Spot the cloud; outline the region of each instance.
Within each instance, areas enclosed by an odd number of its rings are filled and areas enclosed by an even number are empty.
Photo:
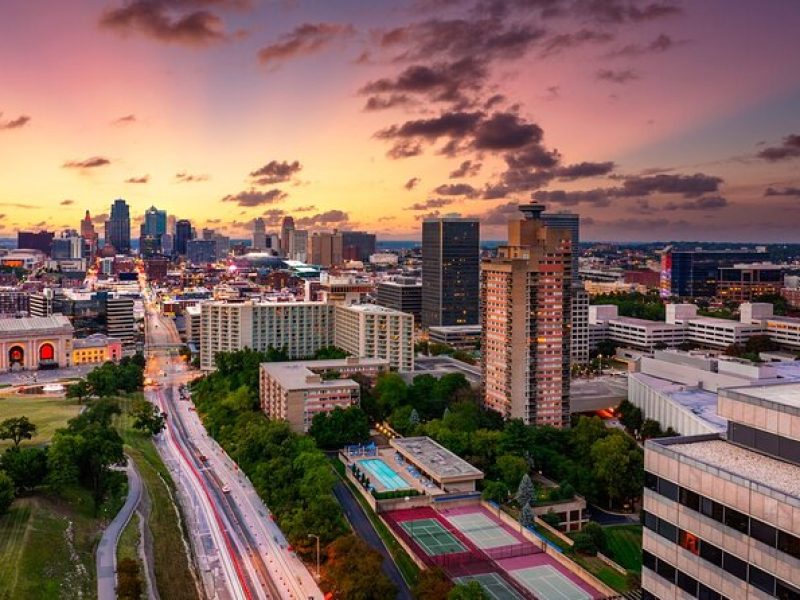
[[[646,44],[641,44],[635,43],[624,46],[607,54],[607,56],[612,58],[621,57],[626,57],[631,58],[649,54],[663,53],[677,46],[681,45],[686,42],[675,41],[671,36],[662,33],[652,41]]]
[[[482,165],[480,162],[474,162],[471,160],[465,160],[460,164],[458,168],[450,172],[449,178],[454,179],[474,176],[478,174]]]
[[[414,177],[406,181],[406,182],[403,187],[407,190],[409,191],[413,190],[420,182],[422,180],[418,177]]]
[[[451,198],[432,198],[420,203],[415,203],[405,209],[408,210],[421,211],[445,207],[455,202],[455,199]]]
[[[93,224],[98,225],[102,225],[108,220],[109,216],[107,213],[94,214],[96,215],[91,216],[91,220]]]
[[[306,205],[304,206],[300,206],[293,209],[291,209],[295,212],[308,212],[316,210],[316,206],[312,205]]]
[[[107,158],[99,156],[95,156],[79,161],[74,160],[65,162],[61,168],[82,169],[80,170],[95,168],[109,165],[112,162]]]
[[[785,137],[781,145],[779,146],[768,147],[760,151],[757,155],[758,157],[771,162],[781,161],[787,159],[800,157],[800,134],[792,134]]]
[[[137,117],[133,114],[130,114],[123,116],[113,120],[110,124],[117,126],[124,126],[132,124],[137,122]]]
[[[576,13],[603,23],[613,24],[638,23],[656,20],[661,18],[679,15],[682,11],[680,7],[670,2],[654,2],[646,3],[627,0],[580,0],[572,7]]]
[[[340,210],[330,210],[307,217],[303,217],[297,220],[296,221],[296,225],[303,227],[322,227],[335,225],[339,225],[348,221],[349,217],[348,213]]]
[[[499,150],[516,149],[541,140],[544,132],[538,125],[526,122],[514,113],[502,113],[498,112],[479,123],[475,131],[475,145],[476,149]]]
[[[175,176],[175,180],[179,183],[202,182],[209,180],[209,176],[205,174],[200,174],[196,175],[183,172],[178,172]]]
[[[394,159],[408,158],[422,154],[423,151],[420,143],[409,140],[398,142],[387,152],[387,157]]]
[[[482,214],[472,216],[480,219],[481,225],[490,226],[506,225],[510,219],[520,217],[519,208],[519,204],[515,202],[508,202],[489,209]]]
[[[145,175],[138,177],[132,177],[125,180],[125,183],[132,184],[145,184],[149,182],[149,175]]]
[[[234,195],[227,195],[222,198],[222,202],[234,202],[243,207],[254,207],[273,203],[284,199],[289,195],[278,189],[274,189],[262,192],[251,188],[250,190],[240,192]]]
[[[546,40],[543,49],[539,52],[540,57],[545,58],[558,54],[564,51],[591,43],[598,44],[606,43],[610,42],[614,39],[614,35],[605,31],[599,31],[587,29],[581,29],[573,33],[564,33],[555,35]]]
[[[596,76],[598,80],[612,82],[610,83],[622,84],[639,79],[639,75],[634,71],[629,69],[621,70],[601,69],[596,72]]]
[[[615,167],[615,163],[610,161],[604,162],[583,162],[571,165],[561,167],[556,170],[556,175],[563,180],[574,180],[574,179],[607,175],[613,171]]]
[[[68,199],[64,199],[66,200],[62,200],[60,203],[61,206],[69,206],[74,204],[74,200]]]
[[[270,185],[283,182],[288,181],[303,168],[297,160],[290,163],[286,161],[280,162],[273,160],[263,166],[251,172],[249,176],[254,179],[254,183],[258,185]]]
[[[456,184],[443,184],[437,187],[434,191],[438,194],[446,196],[453,196],[458,195],[470,198],[476,197],[479,193],[477,189],[470,185],[465,183],[460,183]]]
[[[473,57],[468,57],[455,62],[439,63],[431,66],[413,65],[406,68],[394,78],[383,78],[369,82],[358,91],[362,95],[371,95],[365,108],[369,110],[376,110],[410,103],[409,94],[418,94],[433,102],[453,102],[465,107],[474,103],[465,92],[477,93],[488,74],[486,63]],[[387,94],[387,96],[376,96],[376,94]]]
[[[245,3],[238,0],[126,0],[120,7],[106,10],[101,16],[99,23],[101,27],[115,31],[125,35],[137,33],[161,42],[188,46],[201,47],[224,41],[230,38],[221,16],[207,9],[211,4],[220,7],[242,7]]]
[[[695,199],[690,202],[668,204],[669,210],[683,209],[688,210],[699,210],[711,208],[719,208],[728,204],[725,199],[717,196],[703,197],[707,193],[718,193],[722,178],[699,173],[691,175],[663,174],[651,176],[629,176],[622,178],[622,185],[618,187],[600,188],[578,191],[553,190],[549,191],[537,191],[532,194],[534,200],[568,206],[586,204],[603,207],[609,206],[613,198],[643,198],[654,194],[679,195],[687,199]],[[647,212],[651,208],[648,202],[640,200],[639,204],[640,212]]]
[[[770,186],[764,191],[764,196],[789,196],[800,197],[800,187],[792,187],[776,188]]]
[[[287,60],[320,52],[337,41],[351,36],[355,31],[351,24],[327,23],[306,23],[298,26],[290,33],[281,36],[280,41],[264,47],[258,51],[258,58],[261,63],[267,65],[278,65]]]
[[[31,121],[31,117],[27,115],[22,115],[14,119],[4,121],[0,119],[0,130],[8,130],[17,129],[21,128],[25,126]],[[0,118],[4,114],[0,111]]]
[[[35,209],[40,208],[40,206],[31,204],[24,203],[4,202],[0,202],[0,206],[4,206],[23,209]]]

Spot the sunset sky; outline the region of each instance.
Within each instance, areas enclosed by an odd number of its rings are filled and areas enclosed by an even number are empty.
[[[536,198],[553,210],[574,210],[582,215],[584,240],[651,240],[800,241],[800,3],[795,0],[395,0],[3,0],[0,13],[0,232],[11,236],[18,228],[75,228],[87,208],[102,221],[114,197],[126,198],[137,218],[152,204],[180,217],[241,236],[254,216],[264,216],[273,228],[286,213],[305,227],[369,229],[384,239],[418,239],[421,218],[429,214],[480,216],[484,239],[501,239],[516,204]]]

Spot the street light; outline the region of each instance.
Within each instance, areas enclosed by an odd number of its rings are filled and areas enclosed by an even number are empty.
[[[316,570],[317,578],[320,579],[320,537],[315,534],[308,534],[307,537],[310,538],[314,538],[316,541]]]

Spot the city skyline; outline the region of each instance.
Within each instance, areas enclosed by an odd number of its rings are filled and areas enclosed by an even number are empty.
[[[424,216],[452,214],[480,218],[483,239],[502,239],[506,220],[532,197],[552,210],[579,212],[584,240],[800,241],[795,227],[800,189],[800,91],[795,62],[800,14],[790,3],[569,1],[483,3],[465,0],[316,4],[301,1],[276,3],[236,0],[97,0],[70,6],[47,2],[11,3],[0,27],[0,52],[16,59],[0,72],[0,156],[6,175],[0,182],[0,231],[76,228],[87,208],[101,230],[113,198],[129,202],[134,233],[149,205],[237,238],[247,238],[253,218],[264,217],[268,231],[278,232],[283,216],[294,215],[298,228],[373,230],[381,239],[419,239]]]

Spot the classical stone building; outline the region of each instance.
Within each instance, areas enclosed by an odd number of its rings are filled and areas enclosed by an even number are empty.
[[[21,370],[33,370],[65,367],[70,366],[73,336],[73,327],[67,317],[57,314],[46,317],[6,318],[0,319],[0,371]]]

